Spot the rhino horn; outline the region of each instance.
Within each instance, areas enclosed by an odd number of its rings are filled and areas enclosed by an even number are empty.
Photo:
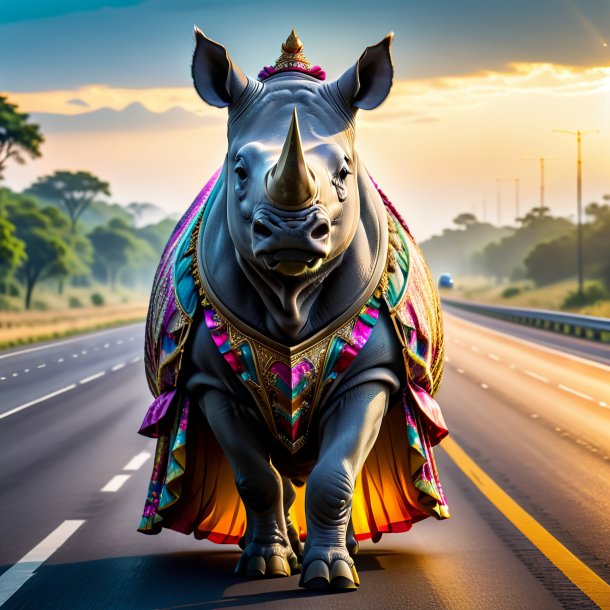
[[[294,107],[290,127],[279,159],[275,166],[268,173],[266,183],[267,193],[272,201],[280,207],[286,209],[301,209],[310,205],[317,193],[316,182],[313,172],[307,165],[303,151],[300,135],[296,108]]]

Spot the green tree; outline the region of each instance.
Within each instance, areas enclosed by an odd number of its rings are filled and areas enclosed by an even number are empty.
[[[499,282],[514,276],[523,275],[524,262],[531,250],[540,244],[570,233],[574,229],[574,225],[566,219],[547,216],[544,209],[536,208],[521,219],[522,226],[511,235],[497,242],[489,244],[482,250],[481,258],[485,271]]]
[[[98,196],[103,194],[109,196],[110,192],[109,183],[103,181],[91,173],[84,171],[57,171],[50,175],[41,177],[29,188],[27,192],[60,206],[68,215],[71,221],[70,232],[75,233],[77,220],[94,200]]]
[[[120,218],[114,218],[105,226],[98,226],[87,236],[93,245],[96,264],[103,268],[106,281],[114,290],[122,272],[130,268],[137,268],[147,259],[155,256],[153,249],[147,242],[137,237],[132,227]]]
[[[51,207],[39,209],[34,202],[23,197],[15,203],[9,204],[6,209],[9,220],[15,225],[17,238],[24,242],[27,258],[23,261],[17,272],[25,284],[25,308],[30,309],[32,295],[34,287],[42,280],[61,275],[68,275],[75,264],[76,255],[65,238],[65,234],[61,225],[57,226],[59,211]],[[69,221],[64,217],[64,225]]]
[[[471,213],[460,213],[457,217],[453,219],[453,223],[459,227],[465,227],[478,223],[477,219],[475,215]]]
[[[15,235],[16,227],[5,217],[0,215],[0,292],[4,292],[14,272],[24,261],[26,257],[24,242]]]
[[[473,214],[465,213],[457,216],[453,222],[462,228],[456,229],[445,229],[441,235],[436,235],[421,243],[420,246],[434,275],[447,272],[457,275],[468,275],[480,272],[481,262],[477,255],[486,245],[512,234],[514,229],[503,227],[497,227],[485,222],[478,222]]]
[[[25,163],[24,153],[33,158],[41,157],[40,146],[45,141],[38,125],[28,122],[29,115],[18,111],[16,105],[9,102],[6,96],[0,95],[0,179],[2,179],[7,162],[12,159],[21,164]]]

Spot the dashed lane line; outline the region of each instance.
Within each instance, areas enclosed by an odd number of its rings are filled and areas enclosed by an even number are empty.
[[[529,376],[542,382],[547,383],[548,383],[548,379],[534,372],[528,370],[524,370],[524,373]]]
[[[117,328],[109,328],[111,329],[106,329],[92,333],[85,333],[81,336],[49,343],[42,345],[22,349],[3,354],[0,354],[0,360],[23,354],[30,353],[61,345],[65,345],[80,341],[85,337],[91,338],[117,331]]]
[[[485,389],[489,389],[489,386],[487,384],[483,383],[480,384],[481,388]]]
[[[4,605],[34,574],[37,569],[67,541],[85,522],[84,520],[66,520],[16,563],[0,576],[0,606]]]
[[[488,357],[491,359],[495,361],[500,361],[501,359],[501,358],[494,354],[490,353],[489,352]]]
[[[559,389],[589,401],[594,401],[594,399],[590,396],[562,384],[558,384]]]
[[[54,397],[62,394],[75,388],[77,384],[71,384],[39,398],[14,408],[4,413],[0,414],[0,420],[35,405]]]
[[[556,539],[490,478],[464,451],[452,438],[448,437],[443,440],[441,446],[460,469],[492,504],[544,555],[573,583],[600,608],[610,608],[610,585],[580,560]]]
[[[43,396],[16,407],[0,414],[0,420],[42,402],[55,397],[73,389],[77,387],[77,384],[73,383],[66,386],[60,389],[47,394]],[[103,371],[82,379],[78,383],[78,385],[82,385],[101,377],[105,375],[105,371]],[[119,370],[125,367],[126,363],[120,363],[111,368],[112,372]],[[13,376],[17,376],[16,372]]]
[[[123,485],[132,475],[126,474],[122,474],[120,475],[116,475],[99,491],[104,492],[115,492],[119,490]]]
[[[79,383],[81,385],[88,383],[105,375],[105,371],[102,371],[85,378],[80,380]]]
[[[46,363],[43,363],[36,366],[38,367],[36,368],[41,369],[46,367]]]
[[[538,349],[574,361],[599,369],[606,372],[610,372],[610,366],[597,361],[588,359],[559,349],[555,349],[534,341],[528,341],[512,334],[502,332],[483,325],[472,322],[456,315],[445,312],[445,314],[457,321],[467,326],[474,327],[479,332],[483,329],[487,332],[499,337],[504,341],[511,340],[532,349]],[[454,342],[459,343],[459,340],[454,339]]]
[[[123,468],[123,470],[130,471],[135,471],[142,467],[151,456],[150,452],[144,451],[133,457]]]

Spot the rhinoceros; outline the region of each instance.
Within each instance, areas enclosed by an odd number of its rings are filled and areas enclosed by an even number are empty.
[[[279,577],[302,571],[299,584],[310,589],[353,590],[360,584],[353,560],[360,540],[378,541],[384,533],[403,532],[428,515],[442,520],[450,516],[431,450],[448,432],[434,395],[439,388],[443,364],[442,318],[436,288],[422,256],[400,214],[370,176],[355,149],[355,119],[358,109],[371,110],[383,103],[392,85],[391,35],[366,50],[338,80],[326,83],[323,69],[311,65],[294,30],[276,63],[250,79],[233,63],[225,48],[196,29],[192,73],[197,94],[209,105],[228,108],[228,148],[224,163],[208,182],[177,225],[165,249],[154,281],[146,327],[145,361],[148,383],[155,397],[139,432],[158,440],[153,471],[139,532],[155,534],[166,528],[243,548],[235,572],[246,577]]]

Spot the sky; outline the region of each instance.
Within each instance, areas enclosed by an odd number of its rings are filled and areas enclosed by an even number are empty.
[[[147,0],[0,0],[0,91],[41,125],[46,138],[41,159],[7,169],[6,184],[19,191],[39,176],[60,169],[92,171],[111,184],[113,202],[149,201],[177,214],[184,210],[216,167],[222,163],[226,148],[226,111],[208,107],[195,95],[190,76],[194,24],[226,46],[234,62],[253,78],[263,66],[273,64],[290,29],[296,27],[311,63],[322,65],[331,80],[339,77],[367,47],[394,30],[395,83],[387,101],[377,110],[358,113],[357,147],[370,172],[404,215],[419,241],[443,230],[459,212],[473,212],[491,222],[503,223],[515,222],[515,181],[518,177],[520,214],[539,203],[539,157],[546,157],[546,203],[557,215],[575,215],[576,138],[553,130],[597,130],[583,138],[583,195],[585,204],[610,193],[610,0],[514,0],[510,2],[393,0],[290,3],[273,1]]]

